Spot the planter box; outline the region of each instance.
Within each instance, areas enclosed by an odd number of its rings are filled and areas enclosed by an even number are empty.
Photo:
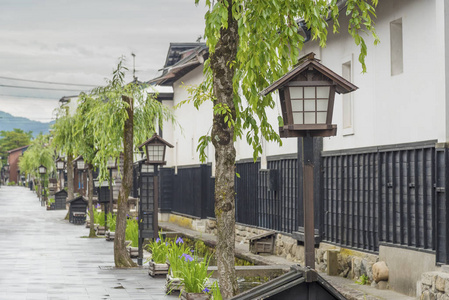
[[[127,247],[128,252],[131,258],[137,258],[138,256],[138,247],[134,247],[131,246]]]
[[[168,273],[166,278],[166,282],[165,289],[167,295],[169,295],[175,292],[180,292],[182,289],[184,285],[182,283],[181,278],[174,278],[171,273]]]
[[[182,291],[181,295],[181,299],[184,300],[207,300],[211,299],[211,295],[202,293],[187,293],[184,291]]]
[[[165,263],[163,264],[158,264],[153,262],[155,261],[150,261],[149,264],[149,275],[153,277],[157,275],[167,275],[168,273],[169,266]]]
[[[104,226],[98,226],[97,228],[96,226],[97,235],[105,235],[106,231],[106,227]]]
[[[113,241],[115,237],[115,232],[107,231],[106,234],[106,240],[109,241]]]

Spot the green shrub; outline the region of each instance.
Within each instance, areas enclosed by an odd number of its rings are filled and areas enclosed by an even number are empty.
[[[183,261],[179,258],[181,257],[185,254],[189,254],[191,253],[190,248],[186,245],[182,239],[182,238],[178,237],[177,239],[170,242],[169,244],[169,248],[167,258],[170,264],[170,270],[174,278],[180,278],[182,275],[182,267]]]
[[[125,238],[126,240],[130,240],[132,242],[131,246],[134,247],[138,247],[138,221],[134,219],[129,219],[128,218],[126,227]]]
[[[108,227],[111,232],[115,232],[116,226],[116,216],[112,216],[112,214],[110,213],[108,213],[107,216]]]
[[[17,184],[13,181],[9,181],[7,185],[9,186],[13,186]]]
[[[192,256],[188,254],[183,254],[179,259],[183,262],[181,266],[182,267],[181,274],[181,281],[184,285],[185,292],[190,293],[209,293],[210,291],[207,285],[209,279],[212,274],[208,274],[209,259],[206,255],[202,261],[199,261],[197,255]]]
[[[164,239],[161,233],[159,233],[159,237],[148,244],[149,250],[150,250],[152,254],[152,258],[151,259],[156,263],[165,263],[167,259],[167,257],[169,250],[169,246],[167,242]]]

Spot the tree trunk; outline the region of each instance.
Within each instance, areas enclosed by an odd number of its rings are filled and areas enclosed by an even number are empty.
[[[125,246],[126,216],[128,212],[128,200],[129,194],[132,184],[132,180],[133,172],[132,174],[133,156],[133,99],[123,96],[122,98],[124,102],[128,103],[129,107],[127,108],[128,118],[125,122],[124,127],[124,155],[123,176],[118,198],[118,204],[115,235],[114,242],[114,254],[115,266],[118,268],[136,267],[137,265],[130,258]]]
[[[217,224],[217,241],[216,256],[217,260],[219,284],[223,299],[228,299],[234,296],[237,291],[237,283],[235,273],[234,257],[235,241],[235,185],[234,181],[235,177],[235,149],[233,140],[234,134],[234,126],[230,128],[224,120],[224,115],[218,114],[214,114],[213,120],[212,139],[215,150],[216,170],[215,193],[215,213]],[[238,44],[238,36],[237,23],[232,16],[232,1],[228,1],[228,27],[220,29],[221,34],[214,53],[211,56],[210,62],[213,73],[213,84],[215,100],[214,105],[221,104],[226,105],[231,109],[232,117],[235,121],[235,108],[233,100],[233,86],[234,68],[229,67],[231,62],[235,61]]]
[[[73,183],[74,179],[73,160],[73,155],[71,154],[69,155],[68,153],[67,158],[67,167],[66,165],[67,171],[67,193],[68,193],[67,197],[67,201],[69,201],[74,199],[74,190]],[[65,219],[69,220],[69,213],[68,211]],[[63,186],[61,189],[62,189],[65,187]]]
[[[92,170],[93,166],[90,164],[88,164],[88,207],[90,223],[89,238],[97,237],[96,236],[94,225],[93,200],[93,194],[94,190],[93,183],[93,177]]]

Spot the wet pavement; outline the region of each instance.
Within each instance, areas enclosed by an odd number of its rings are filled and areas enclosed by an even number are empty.
[[[67,210],[49,211],[41,206],[36,194],[23,187],[8,187],[2,185],[0,189],[0,299],[4,300],[37,299],[177,299],[177,296],[167,296],[164,292],[165,278],[153,278],[149,276],[147,268],[119,269],[114,269],[113,252],[113,242],[108,242],[103,238],[90,239],[82,237],[88,235],[88,229],[84,226],[71,224],[64,219]]]

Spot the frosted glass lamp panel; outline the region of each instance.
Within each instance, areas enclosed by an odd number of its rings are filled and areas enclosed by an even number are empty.
[[[144,173],[153,173],[154,171],[154,166],[150,165],[142,164],[141,168],[141,172]]]
[[[302,111],[300,112],[304,111],[303,104],[303,100],[296,100],[292,99],[291,101],[292,109],[293,112],[297,112]]]
[[[304,123],[303,118],[303,114],[302,112],[300,113],[293,113],[293,123],[296,124],[303,125]]]
[[[164,149],[164,145],[150,145],[152,146],[148,146],[148,156],[149,161],[162,161],[163,159]]]
[[[79,160],[78,162],[77,160],[77,168],[81,170],[83,170],[85,168],[85,164],[83,160]]]
[[[316,109],[315,104],[315,100],[304,100],[304,111],[313,111],[313,113]]]
[[[310,98],[315,99],[315,87],[304,87],[304,98]]]
[[[331,87],[317,87],[317,98],[322,98],[327,99],[329,98],[330,88]]]
[[[327,111],[328,109],[328,100],[317,100],[317,111]]]
[[[317,112],[317,124],[326,124],[326,122],[327,112]]]
[[[304,124],[316,124],[315,119],[315,112],[305,112],[304,115]]]
[[[303,98],[303,87],[289,87],[290,94],[290,98]]]

